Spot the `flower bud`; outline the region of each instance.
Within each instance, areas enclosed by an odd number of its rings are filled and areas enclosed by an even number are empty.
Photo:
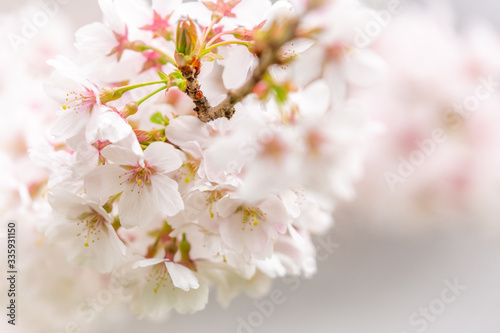
[[[112,88],[106,87],[99,91],[99,98],[102,103],[106,103],[110,101],[114,100],[114,91]]]
[[[197,49],[197,45],[198,39],[197,30],[194,22],[188,17],[187,19],[183,19],[179,21],[177,29],[176,40],[176,47],[175,58],[179,66],[184,66],[188,64],[195,54]]]
[[[124,118],[126,118],[130,116],[135,114],[138,110],[138,106],[136,102],[129,102],[120,112]]]

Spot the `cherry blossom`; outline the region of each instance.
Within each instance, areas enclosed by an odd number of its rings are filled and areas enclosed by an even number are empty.
[[[111,163],[99,167],[86,176],[85,185],[89,194],[106,200],[111,195],[121,193],[119,207],[120,223],[128,228],[147,225],[151,220],[157,210],[168,216],[176,215],[183,207],[183,202],[177,189],[178,185],[166,174],[179,168],[182,164],[180,157],[171,146],[165,143],[156,142],[151,144],[142,154],[137,154],[131,149],[111,145],[104,148],[101,152],[105,159]]]

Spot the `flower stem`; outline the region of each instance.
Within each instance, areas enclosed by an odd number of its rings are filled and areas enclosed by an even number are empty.
[[[176,67],[177,67],[177,64],[175,60],[169,55],[163,51],[155,47],[147,45],[141,46],[143,47],[141,48],[145,50],[147,49],[152,50],[159,53],[163,56],[164,56],[167,61]]]
[[[203,44],[206,40],[210,32],[217,21],[217,19],[212,19],[211,23],[210,24],[205,31],[203,36],[201,44]]]
[[[218,39],[223,35],[232,34],[236,32],[236,30],[232,30],[228,31],[225,31],[220,33],[216,35],[207,43],[205,47],[209,47]]]
[[[170,87],[167,85],[164,86],[156,90],[144,97],[138,101],[137,100],[137,104],[138,106],[151,97],[165,89],[167,89]]]
[[[207,48],[205,48],[205,51],[210,51],[215,48],[226,45],[230,45],[235,44],[244,45],[248,47],[250,43],[251,42],[246,41],[242,41],[235,40],[231,41],[227,41],[216,44],[213,45]]]
[[[161,81],[156,81],[141,83],[139,84],[129,85],[117,88],[116,89],[114,92],[115,94],[120,93],[124,93],[131,90],[147,86],[151,85],[160,84],[165,84],[169,82],[163,80]]]

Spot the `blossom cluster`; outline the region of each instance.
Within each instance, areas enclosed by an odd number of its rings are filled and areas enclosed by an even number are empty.
[[[371,83],[384,72],[384,63],[368,49],[356,49],[352,28],[370,19],[370,10],[354,1],[275,1],[261,0],[173,1],[99,0],[105,20],[82,27],[76,34],[77,56],[70,58],[59,56],[48,62],[55,70],[45,87],[48,94],[61,105],[51,130],[54,139],[51,146],[31,151],[32,159],[49,170],[47,198],[56,216],[44,231],[49,241],[63,245],[69,259],[105,274],[121,267],[129,272],[126,288],[132,310],[139,316],[160,316],[172,309],[182,313],[199,311],[206,306],[210,284],[217,288],[219,301],[225,304],[242,291],[258,296],[266,292],[271,279],[288,275],[311,276],[315,271],[313,236],[324,233],[332,224],[332,213],[338,200],[353,198],[353,181],[359,176],[365,142],[374,128],[362,110],[349,96],[351,88]]]

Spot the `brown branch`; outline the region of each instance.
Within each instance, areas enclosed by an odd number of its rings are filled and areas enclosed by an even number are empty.
[[[282,46],[299,36],[299,18],[295,17],[281,22],[274,22],[268,33],[268,39],[257,42],[254,51],[259,58],[259,63],[248,80],[239,88],[235,90],[229,90],[225,99],[215,107],[211,107],[208,101],[200,89],[197,79],[201,65],[180,69],[187,82],[186,94],[192,99],[196,106],[195,110],[200,120],[204,122],[208,122],[223,117],[230,119],[235,113],[235,105],[247,96],[252,93],[255,87],[263,78],[265,74],[272,65],[283,63],[283,59],[280,53]]]

